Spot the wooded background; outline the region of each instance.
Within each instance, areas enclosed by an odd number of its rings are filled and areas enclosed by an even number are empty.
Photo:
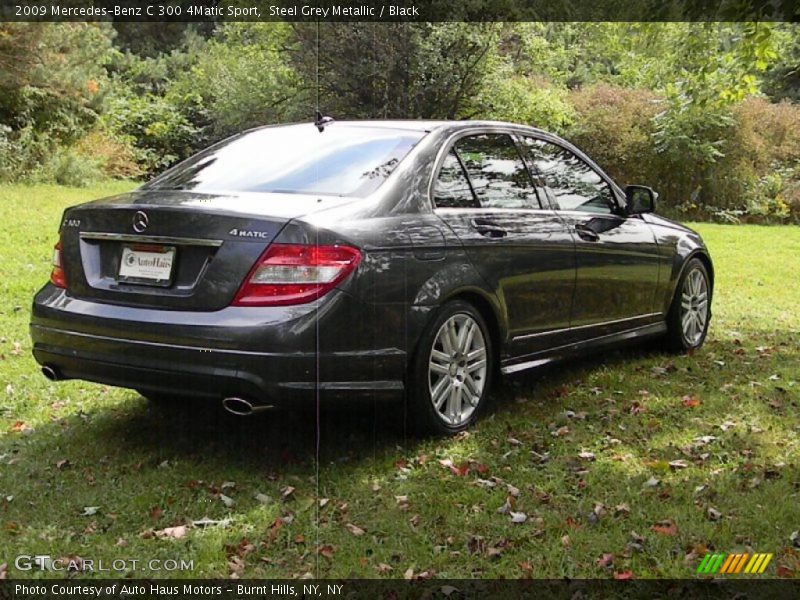
[[[0,23],[0,181],[37,182],[83,185],[106,178],[146,178],[215,141],[252,126],[312,119],[316,105],[334,118],[446,118],[501,119],[533,125],[562,134],[587,151],[622,184],[647,183],[661,192],[662,212],[683,218],[727,221],[800,222],[800,41],[796,24],[653,23],[362,23],[316,24],[262,23],[194,24],[178,23]]]

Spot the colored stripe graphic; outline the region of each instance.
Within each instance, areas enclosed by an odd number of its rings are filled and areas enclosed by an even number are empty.
[[[735,556],[736,555],[730,554],[727,559],[724,563],[721,569],[721,573],[726,573],[728,569],[732,563]]]
[[[734,554],[733,559],[728,566],[729,567],[722,572],[724,573],[736,573],[736,567],[742,559],[743,554]]]
[[[749,554],[745,553],[740,560],[736,565],[735,570],[731,571],[734,573],[738,574],[742,569],[749,556]]]
[[[760,574],[764,572],[774,555],[773,553],[768,553],[770,554],[766,554],[764,559],[761,563],[757,572]]]
[[[717,556],[717,558],[713,564],[710,571],[712,573],[716,573],[722,565],[726,555],[725,553],[721,553],[714,556]]]
[[[736,574],[740,573],[751,574],[763,574],[774,555],[771,553],[756,553],[751,555],[748,553],[728,554],[724,553],[715,553],[711,554],[706,554],[697,568],[696,574],[714,574],[718,572],[722,574]]]
[[[697,568],[696,572],[697,574],[704,573],[707,565],[709,563],[711,555],[710,554],[706,554],[701,562]]]

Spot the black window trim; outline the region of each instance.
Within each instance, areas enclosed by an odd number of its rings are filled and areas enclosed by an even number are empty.
[[[476,127],[456,131],[451,134],[442,145],[437,154],[428,187],[428,200],[431,210],[509,210],[531,212],[549,212],[553,210],[548,195],[540,185],[538,179],[530,168],[523,153],[520,142],[516,139],[516,135],[527,135],[514,128],[495,127]],[[536,207],[516,209],[505,209],[489,208],[481,206],[468,172],[457,150],[456,145],[461,139],[480,135],[507,135],[516,149],[520,159],[525,167],[538,202],[540,206]],[[443,167],[445,158],[451,151],[455,154],[466,177],[477,206],[472,208],[436,207],[434,195],[434,188]],[[543,206],[542,197],[548,198],[547,206]]]

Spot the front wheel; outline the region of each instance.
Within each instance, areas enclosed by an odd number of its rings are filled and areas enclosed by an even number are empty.
[[[485,408],[494,366],[492,340],[487,326],[481,314],[470,304],[461,300],[450,302],[441,308],[422,334],[411,368],[409,379],[409,415],[412,426],[418,431],[442,434],[453,434],[467,429]]]
[[[667,321],[668,329],[667,340],[670,351],[681,352],[689,351],[700,347],[706,338],[710,319],[710,308],[711,290],[708,272],[703,262],[696,258],[689,261],[679,281]]]

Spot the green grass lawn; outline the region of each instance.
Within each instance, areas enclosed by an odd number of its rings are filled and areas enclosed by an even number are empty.
[[[789,536],[800,527],[800,408],[800,228],[697,225],[712,250],[717,276],[713,321],[706,346],[692,356],[670,356],[648,346],[614,352],[506,380],[494,393],[494,408],[471,432],[452,439],[419,440],[402,434],[383,405],[324,409],[320,430],[308,414],[274,413],[251,419],[229,418],[216,407],[178,411],[151,406],[134,392],[81,382],[49,383],[32,360],[27,326],[32,295],[46,281],[61,210],[72,203],[128,189],[130,184],[115,183],[79,190],[48,186],[0,186],[0,390],[0,564],[7,563],[9,577],[43,576],[13,568],[17,554],[100,560],[136,559],[145,570],[127,573],[139,577],[301,577],[606,577],[629,572],[636,577],[688,577],[706,551],[776,553],[764,576],[793,576],[800,565]],[[194,570],[174,573],[146,569],[149,559],[193,561]]]

